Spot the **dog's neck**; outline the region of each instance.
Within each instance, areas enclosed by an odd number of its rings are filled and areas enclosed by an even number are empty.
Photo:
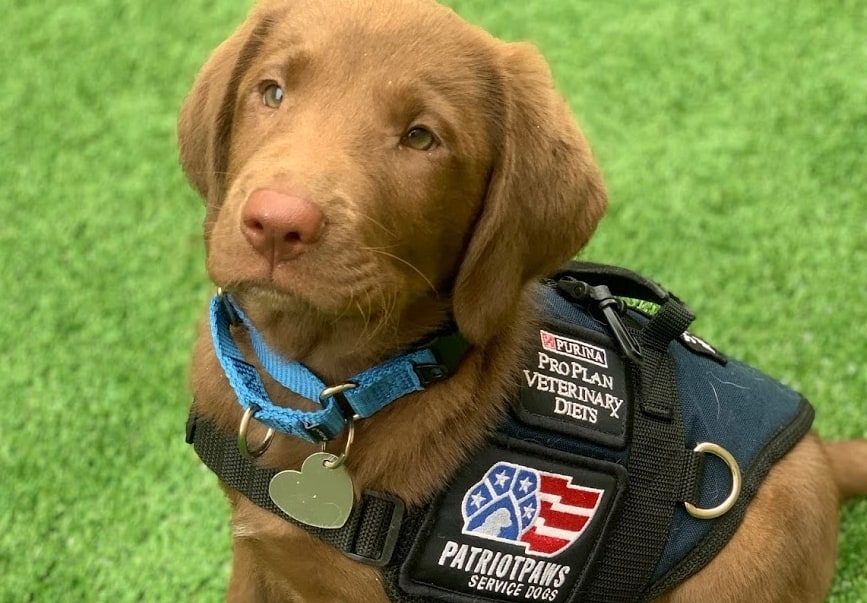
[[[248,303],[242,295],[239,301],[268,345],[281,356],[303,364],[327,383],[339,383],[399,352],[404,351],[428,338],[449,322],[449,304],[447,300],[426,298],[419,299],[400,312],[373,316],[347,313],[339,316],[324,316],[315,309],[303,306],[276,307],[268,304]]]
[[[437,387],[401,399],[373,417],[358,422],[353,452],[347,461],[356,490],[372,489],[396,494],[408,504],[419,504],[449,476],[498,420],[520,380],[518,366],[537,316],[536,297],[527,289],[502,328],[491,339],[468,350],[459,371]],[[237,300],[273,351],[305,364],[329,385],[340,383],[429,335],[449,318],[449,305],[430,301],[413,307],[414,315],[430,317],[428,322],[411,321],[409,313],[382,326],[373,338],[369,325],[346,317],[330,323],[310,313],[278,310],[239,295]],[[235,394],[224,380],[212,378],[221,368],[213,352],[210,334],[205,328],[197,344],[192,373],[193,391],[205,413],[226,433],[237,432],[241,411]],[[289,435],[277,437],[262,462],[276,470],[297,469],[303,460],[319,447]],[[260,371],[271,399],[277,405],[307,411],[317,410],[315,404],[286,390]],[[427,458],[424,475],[412,480],[405,480],[405,458]],[[266,427],[253,421],[248,436],[251,441],[262,441]],[[253,359],[253,352],[245,336],[237,341],[246,357]],[[328,450],[339,451],[345,440],[339,437]]]

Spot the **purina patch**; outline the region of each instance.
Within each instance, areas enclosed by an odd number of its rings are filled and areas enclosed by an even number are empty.
[[[522,386],[515,405],[520,421],[567,435],[574,435],[610,447],[620,449],[625,446],[631,408],[631,384],[629,374],[623,360],[616,351],[614,343],[602,334],[579,326],[551,321],[539,329],[538,338],[530,350],[522,368]]]
[[[626,480],[624,467],[502,438],[475,454],[472,461],[461,470],[447,490],[431,507],[408,558],[401,569],[400,584],[408,593],[433,597],[449,592],[452,601],[478,602],[483,601],[545,601],[559,603],[575,601],[584,579],[588,576],[610,519],[615,513]]]

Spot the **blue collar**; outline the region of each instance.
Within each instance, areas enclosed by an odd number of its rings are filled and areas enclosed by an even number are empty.
[[[210,306],[210,330],[217,357],[241,407],[251,411],[256,420],[275,430],[315,443],[334,439],[350,419],[369,417],[401,397],[421,390],[448,377],[454,370],[470,346],[454,327],[418,348],[396,355],[334,387],[328,387],[311,371],[301,363],[286,361],[269,348],[251,322],[229,294],[213,296]],[[254,366],[245,361],[231,334],[231,325],[243,325],[249,334],[254,351],[262,367],[276,381],[296,394],[323,406],[321,410],[309,412],[278,406],[272,403]]]

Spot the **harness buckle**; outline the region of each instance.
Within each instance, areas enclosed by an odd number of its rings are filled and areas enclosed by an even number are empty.
[[[369,540],[361,535],[361,531],[367,529],[373,537],[385,533],[378,557],[342,550],[343,554],[350,559],[376,567],[383,567],[389,564],[393,555],[399,537],[406,506],[400,498],[383,492],[369,490],[364,492],[364,506],[363,513],[371,510],[371,518],[375,519],[376,511],[369,509],[371,505],[379,506],[383,503],[391,505],[391,511],[386,521],[380,521],[374,526],[367,527],[366,517],[362,517],[356,539],[356,547],[362,542]]]

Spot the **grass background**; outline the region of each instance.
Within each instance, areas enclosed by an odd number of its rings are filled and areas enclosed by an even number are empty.
[[[79,0],[74,3],[0,1],[0,317],[0,601],[220,601],[228,572],[228,520],[221,494],[182,441],[188,398],[185,379],[194,323],[209,292],[200,240],[202,209],[177,166],[174,129],[176,110],[206,54],[242,19],[250,0]],[[503,38],[532,40],[541,47],[590,139],[607,179],[613,206],[584,257],[631,266],[670,286],[698,312],[696,330],[721,347],[804,391],[820,412],[815,426],[827,437],[867,436],[867,168],[867,6],[862,0],[757,2],[753,0],[633,1],[451,0],[461,14]],[[867,503],[845,508],[839,569],[831,602],[867,602]]]

